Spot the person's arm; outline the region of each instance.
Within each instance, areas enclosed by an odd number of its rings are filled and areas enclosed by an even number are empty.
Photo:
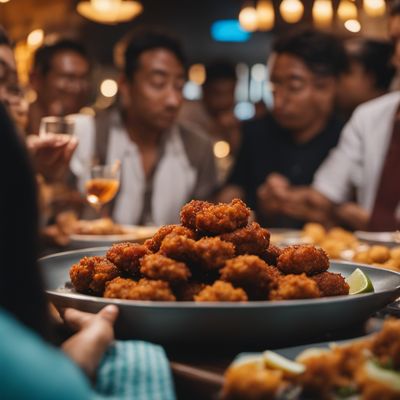
[[[106,350],[114,339],[114,333],[113,326],[118,314],[118,308],[112,305],[108,305],[96,314],[85,313],[74,309],[66,309],[63,315],[63,319],[68,326],[77,332],[62,344],[62,349],[76,364],[80,366],[87,376],[94,377],[97,368]]]
[[[283,205],[286,200],[289,193],[290,183],[284,176],[277,173],[271,173],[266,178],[263,184],[258,187],[257,193],[258,211],[264,218],[271,219],[283,213]]]
[[[336,218],[339,224],[355,230],[367,230],[368,223],[370,215],[366,210],[359,205],[353,202],[347,202],[335,207],[334,212]]]

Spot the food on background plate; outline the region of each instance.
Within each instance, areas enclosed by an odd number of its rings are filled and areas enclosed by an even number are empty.
[[[342,345],[334,345],[329,349],[311,348],[298,355],[294,361],[285,358],[276,353],[267,351],[261,354],[246,355],[233,362],[226,372],[222,396],[222,400],[250,399],[254,400],[303,399],[331,399],[396,400],[400,399],[400,320],[390,319],[385,322],[381,331],[371,336]]]
[[[270,232],[254,222],[249,223],[250,211],[244,202],[235,198],[230,204],[221,203],[217,204],[195,200],[185,205],[181,212],[181,225],[169,225],[161,227],[152,238],[147,240],[143,245],[135,243],[115,243],[107,252],[105,257],[86,257],[71,268],[71,281],[76,290],[83,293],[107,297],[137,300],[194,301],[198,302],[211,301],[234,301],[269,300],[274,301],[283,300],[316,298],[325,296],[348,295],[349,286],[340,274],[326,272],[329,267],[329,260],[327,255],[322,249],[309,245],[290,246],[284,249],[280,249],[270,244]],[[104,264],[104,258],[118,270],[118,275],[109,274],[98,276],[96,263]],[[90,283],[100,279],[102,285]],[[100,287],[104,287],[104,293],[99,292]],[[83,281],[85,285],[77,284]]]
[[[328,230],[318,223],[306,223],[301,231],[296,233],[296,235],[292,232],[288,232],[288,239],[283,232],[271,236],[271,241],[276,245],[281,245],[285,243],[287,239],[290,244],[298,243],[301,244],[312,244],[323,248],[330,258],[356,262],[384,268],[400,272],[400,246],[393,247],[389,248],[383,244],[377,244],[373,245],[362,242],[351,232],[339,227],[334,227]]]

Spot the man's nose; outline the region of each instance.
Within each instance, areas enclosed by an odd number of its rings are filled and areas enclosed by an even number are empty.
[[[183,97],[182,90],[172,87],[168,89],[166,97],[166,102],[168,106],[176,108],[179,108],[183,100]]]

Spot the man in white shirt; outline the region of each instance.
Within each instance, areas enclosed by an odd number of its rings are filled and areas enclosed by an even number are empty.
[[[338,145],[319,168],[316,173],[311,187],[276,187],[272,192],[272,196],[281,204],[285,214],[306,221],[317,221],[326,225],[341,224],[353,229],[372,230],[391,230],[400,229],[400,189],[400,160],[399,143],[400,127],[400,92],[393,92],[363,104],[356,109],[343,131]],[[395,58],[400,59],[400,1],[392,5],[389,21],[389,33],[395,44]]]
[[[79,179],[82,187],[85,177],[85,172],[94,161],[110,164],[119,159],[122,165],[121,185],[113,207],[112,215],[116,222],[127,224],[166,224],[179,222],[179,211],[183,204],[193,198],[205,199],[209,197],[215,189],[216,177],[211,142],[208,138],[198,133],[184,129],[176,123],[178,113],[183,101],[182,91],[185,80],[184,56],[179,44],[172,38],[156,31],[139,31],[131,37],[125,51],[124,73],[120,81],[119,91],[120,109],[113,108],[98,116],[96,121],[92,116],[76,116],[76,133],[79,139],[79,145],[71,164],[71,169]]]

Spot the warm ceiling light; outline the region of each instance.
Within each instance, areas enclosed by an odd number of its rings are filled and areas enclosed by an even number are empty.
[[[356,4],[352,1],[348,0],[341,0],[338,7],[337,14],[340,19],[344,21],[345,21],[353,19],[357,19],[358,13]]]
[[[230,153],[230,146],[228,142],[224,141],[218,141],[214,144],[213,149],[213,150],[215,157],[219,158],[223,158],[227,157]]]
[[[248,5],[245,5],[241,10],[239,14],[239,22],[242,28],[246,31],[247,31],[251,32],[256,30],[257,28],[257,13],[256,9],[252,6]]]
[[[188,74],[189,80],[197,84],[197,85],[201,85],[205,82],[206,76],[205,66],[202,64],[193,64],[189,69]]]
[[[300,0],[283,0],[280,5],[280,12],[284,20],[289,23],[296,23],[303,17],[304,7]]]
[[[11,0],[0,0],[0,3],[6,3],[10,1]]]
[[[312,9],[312,13],[313,19],[315,24],[319,26],[328,26],[331,24],[333,16],[333,9],[331,0],[315,0]]]
[[[27,38],[27,44],[31,47],[38,47],[43,43],[44,35],[44,31],[41,29],[36,29],[31,32],[30,33]]]
[[[377,17],[382,16],[385,14],[386,10],[386,5],[384,0],[364,0],[363,4],[365,13],[370,16],[373,17]]]
[[[259,30],[263,31],[267,31],[272,29],[274,25],[275,19],[275,15],[273,6],[271,0],[259,0],[257,4],[256,10],[257,14],[257,26]]]
[[[347,30],[354,33],[360,32],[361,28],[361,25],[359,21],[354,19],[350,19],[350,20],[345,21],[344,25]]]
[[[135,0],[124,1],[122,0],[92,0],[88,1],[81,1],[77,6],[77,11],[83,16],[95,22],[107,24],[114,24],[131,20],[133,18],[142,12],[143,8],[139,2]]]

